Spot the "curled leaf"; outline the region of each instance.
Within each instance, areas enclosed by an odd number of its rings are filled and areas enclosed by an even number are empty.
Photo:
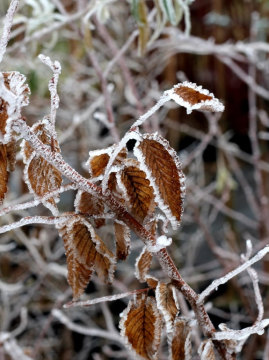
[[[165,320],[167,330],[167,334],[173,332],[173,328],[174,322],[179,311],[179,308],[176,296],[175,289],[173,285],[160,282],[159,282],[157,287],[156,290],[156,296],[157,306],[163,315]]]
[[[139,257],[137,258],[135,266],[135,275],[138,280],[142,282],[146,281],[147,276],[149,269],[151,265],[152,259],[152,253],[149,251],[148,250],[146,246],[145,246],[142,251]]]
[[[175,151],[170,146],[166,140],[157,134],[146,134],[141,142],[137,142],[134,151],[134,153],[140,163],[141,168],[145,171],[146,175],[149,180],[151,185],[154,189],[155,201],[171,223],[173,228],[176,229],[180,223],[183,210],[183,201],[185,193],[185,178],[181,170],[181,165],[178,157]]]
[[[151,360],[158,360],[158,351],[161,339],[161,316],[157,308],[155,299],[152,297],[144,295],[138,296],[133,300],[130,300],[127,308],[121,314],[121,320],[119,325],[121,330],[121,333],[125,338],[130,347],[139,355],[144,359]]]
[[[199,348],[198,352],[199,352],[201,360],[214,360],[216,359],[214,351],[214,347],[212,342],[211,339],[210,339],[203,341],[203,342]]]
[[[220,112],[224,111],[224,105],[211,93],[207,89],[203,89],[201,86],[197,86],[196,84],[185,81],[185,82],[176,85],[165,93],[178,104],[186,108],[188,113],[192,113],[191,112],[196,109],[207,111],[216,112]]]
[[[139,162],[129,158],[129,162],[125,162],[125,165],[118,175],[119,182],[118,180],[119,185],[122,184],[121,189],[122,189],[128,204],[131,210],[131,212],[138,221],[143,222],[146,217],[147,216],[154,211],[155,206],[154,199],[153,189],[150,184],[150,183],[146,176],[145,172],[139,169]]]
[[[169,342],[169,360],[192,360],[191,337],[191,328],[188,321],[182,318],[177,318],[174,323],[173,330],[171,334],[171,338]],[[210,359],[204,358],[205,359],[209,360]]]
[[[114,225],[115,236],[116,246],[116,253],[117,259],[121,260],[125,260],[129,254],[130,250],[130,229],[123,223],[115,220]]]
[[[100,216],[100,217],[94,220],[96,227],[98,228],[104,225],[105,223],[105,219],[101,217],[104,213],[105,206],[104,205],[103,201],[95,196],[87,192],[80,190],[78,192],[74,203],[76,211],[81,213],[85,215],[94,216]]]
[[[68,281],[71,287],[72,287],[74,300],[78,299],[85,289],[89,281],[94,270],[96,270],[98,277],[105,282],[112,282],[115,265],[115,261],[114,256],[96,233],[90,223],[80,216],[75,216],[68,222],[58,227],[64,242],[67,260],[68,276]]]
[[[47,194],[60,188],[62,181],[61,173],[54,166],[50,164],[32,148],[28,142],[24,141],[22,147],[23,158],[25,163],[24,176],[26,182],[30,191],[35,194],[36,197],[41,197]],[[39,122],[33,126],[32,130],[45,145],[50,145],[53,151],[60,152],[57,140],[53,139],[50,134],[46,127],[45,122]],[[55,197],[47,200],[42,201],[45,206],[49,208],[53,212],[56,208],[56,203],[59,197]]]
[[[115,148],[115,144],[105,149],[95,150],[90,152],[89,154],[89,158],[87,162],[91,176],[95,178],[98,178],[103,175],[105,171],[111,155]],[[116,158],[113,164],[113,166],[119,166],[123,160],[127,157],[127,149],[124,147],[119,153]]]

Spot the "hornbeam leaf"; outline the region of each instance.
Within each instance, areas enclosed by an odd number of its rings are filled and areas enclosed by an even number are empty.
[[[96,270],[98,277],[105,282],[112,282],[115,265],[115,261],[114,256],[95,232],[90,223],[85,220],[82,216],[74,216],[72,220],[67,223],[58,226],[61,237],[62,236],[66,253],[68,273],[68,281],[72,289],[74,301],[78,299],[84,291],[89,281],[94,270]]]
[[[157,134],[145,134],[142,141],[137,143],[134,149],[134,153],[140,163],[140,167],[146,174],[154,191],[155,201],[171,223],[172,227],[176,229],[180,223],[183,211],[183,201],[185,193],[185,178],[181,170],[181,165],[178,157],[175,151],[170,146],[166,140]]]
[[[48,193],[56,190],[60,188],[62,181],[62,177],[60,172],[54,166],[50,164],[32,148],[28,142],[24,141],[22,147],[23,158],[25,165],[24,173],[24,177],[29,189],[35,196],[40,197],[44,196]],[[49,145],[53,151],[60,152],[57,140],[52,137],[46,127],[46,123],[45,120],[35,124],[32,128],[32,130],[45,145]],[[55,197],[47,200],[42,201],[45,206],[49,208],[52,212],[56,209],[56,201],[58,201],[59,197]]]
[[[173,332],[174,328],[173,329],[174,322],[179,311],[179,306],[177,300],[175,291],[175,287],[173,285],[160,282],[159,282],[157,287],[156,290],[156,296],[157,306],[158,308],[161,312],[162,313],[165,320],[167,330],[167,334]]]
[[[107,148],[98,150],[90,151],[89,156],[89,158],[87,162],[91,176],[95,178],[98,178],[103,176],[105,171],[111,155],[115,148],[115,145],[113,145]],[[119,153],[116,158],[113,164],[113,166],[118,166],[121,164],[122,160],[126,158],[127,156],[127,149],[124,147]]]
[[[120,188],[122,189],[128,204],[131,210],[131,212],[138,221],[143,222],[148,215],[154,211],[155,206],[153,189],[149,181],[146,177],[146,173],[139,168],[139,162],[133,159],[128,159],[124,164],[123,169],[119,172],[117,177],[119,186],[122,185]]]
[[[128,306],[121,314],[121,320],[119,326],[121,330],[121,334],[125,337],[129,346],[141,357],[148,360],[158,360],[158,351],[161,339],[161,331],[162,321],[161,316],[157,308],[155,298],[142,294],[141,296],[137,296],[134,300],[130,300]]]
[[[177,318],[174,323],[172,336],[169,342],[169,360],[190,360],[192,359],[191,352],[191,328],[187,320],[186,320],[182,318]],[[205,359],[210,360],[206,358],[205,358]]]
[[[123,223],[115,220],[114,225],[115,236],[116,246],[116,253],[117,259],[121,260],[125,260],[129,254],[130,250],[130,229]]]
[[[187,113],[191,113],[193,109],[194,110],[200,109],[199,110],[215,112],[220,112],[224,111],[224,105],[211,93],[207,89],[203,89],[201,86],[197,86],[196,84],[185,81],[176,85],[171,89],[166,92],[175,102],[181,106],[185,107],[187,109]]]
[[[84,215],[90,215],[88,216],[95,215],[100,216],[100,217],[100,218],[94,220],[96,227],[98,228],[104,225],[105,223],[105,219],[101,218],[101,215],[105,213],[104,212],[105,207],[103,201],[95,196],[87,192],[80,190],[79,190],[76,197],[74,204],[76,211],[81,213]]]
[[[214,347],[212,341],[209,339],[204,341],[203,342],[199,348],[198,352],[199,352],[201,360],[214,360],[216,359],[214,351]]]
[[[146,246],[145,246],[142,251],[139,257],[137,258],[135,266],[135,275],[138,280],[142,282],[146,281],[147,276],[149,269],[151,265],[152,257],[153,257],[151,252],[149,251],[148,250]]]

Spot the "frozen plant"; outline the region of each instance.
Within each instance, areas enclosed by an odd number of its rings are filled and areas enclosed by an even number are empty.
[[[201,294],[197,294],[182,277],[167,249],[171,245],[170,228],[176,230],[181,225],[185,192],[185,179],[179,157],[168,141],[157,132],[151,133],[144,132],[141,128],[150,117],[167,102],[171,100],[186,108],[188,114],[195,110],[214,112],[224,112],[224,106],[212,93],[195,84],[185,81],[164,92],[159,101],[136,121],[119,141],[111,146],[90,152],[87,162],[88,178],[82,176],[61,156],[61,147],[55,127],[56,115],[59,104],[57,85],[61,70],[60,63],[40,54],[39,59],[52,70],[53,74],[48,86],[51,98],[51,113],[30,126],[22,115],[21,108],[28,105],[29,90],[25,76],[17,72],[2,72],[0,79],[1,120],[0,169],[0,198],[2,203],[7,193],[8,175],[15,167],[17,143],[21,142],[21,153],[24,164],[24,180],[35,200],[2,209],[2,214],[8,214],[15,210],[30,208],[42,204],[51,212],[51,216],[27,216],[0,228],[0,234],[31,224],[54,225],[63,239],[67,264],[67,279],[73,292],[73,301],[66,304],[64,308],[86,307],[99,302],[111,301],[134,295],[121,315],[120,325],[122,340],[133,353],[144,359],[157,360],[161,345],[161,335],[165,329],[170,360],[192,359],[192,336],[197,323],[205,338],[199,345],[199,355],[201,359],[235,359],[236,353],[240,352],[243,342],[252,334],[262,334],[269,321],[263,318],[263,309],[257,273],[250,267],[268,253],[268,247],[264,247],[258,254],[251,258],[251,243],[248,242],[246,255],[242,257],[243,264],[209,285]],[[209,317],[204,302],[206,296],[244,270],[248,271],[252,281],[259,314],[254,325],[241,330],[233,330],[222,324],[217,332]],[[133,232],[145,245],[135,264],[134,275],[141,283],[147,283],[146,288],[85,301],[80,300],[95,271],[101,281],[112,285],[117,262],[126,260],[131,250],[131,236]],[[12,1],[8,12],[0,45],[1,59],[5,53],[13,17],[18,2]],[[60,194],[70,190],[77,190],[73,211],[61,212],[59,205]],[[26,359],[14,339],[16,335],[2,332],[0,338],[8,355],[11,347],[17,352],[10,356],[21,356]],[[114,227],[115,252],[101,239],[100,231],[109,221]],[[170,281],[164,282],[149,273],[154,256]],[[180,311],[179,292],[190,303],[195,319],[182,316]],[[61,310],[55,309],[51,314],[71,329],[86,330],[70,321]],[[189,31],[187,1],[180,1],[184,10],[187,32]],[[126,143],[131,140],[136,141],[132,152],[128,151]],[[99,67],[91,53],[92,62]],[[64,178],[71,182],[63,185]],[[29,249],[37,256],[30,244]],[[103,331],[100,336],[108,336]],[[99,332],[87,332],[94,335]]]

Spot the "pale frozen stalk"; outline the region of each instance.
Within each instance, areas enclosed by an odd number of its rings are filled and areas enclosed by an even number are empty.
[[[4,54],[5,54],[7,45],[10,37],[10,33],[13,21],[13,19],[19,3],[19,0],[11,0],[6,16],[4,21],[4,25],[2,35],[0,41],[0,62],[1,64]]]
[[[258,315],[256,321],[257,322],[261,321],[263,319],[264,313],[264,308],[261,294],[259,286],[259,280],[258,275],[256,271],[250,267],[247,270],[253,284],[253,286],[255,297],[256,304],[258,309]],[[251,240],[248,239],[246,242],[246,253],[245,255],[241,255],[242,260],[245,261],[249,260],[250,257],[252,253],[253,248]]]
[[[116,341],[116,342],[122,344],[120,345],[125,345],[124,341],[121,336],[117,333],[112,333],[109,331],[102,330],[97,328],[89,328],[85,326],[79,325],[73,322],[61,311],[57,309],[53,309],[52,312],[52,316],[55,318],[69,329],[77,333],[79,333],[88,336],[98,337]]]
[[[41,224],[54,225],[65,221],[71,218],[70,217],[70,216],[49,217],[45,216],[27,216],[16,222],[11,223],[11,224],[0,227],[0,234],[3,233],[7,232],[20,227],[31,224]]]
[[[220,278],[215,280],[199,295],[197,303],[201,304],[207,296],[211,294],[214,290],[217,290],[219,286],[226,283],[231,279],[245,270],[246,270],[252,265],[262,259],[269,251],[269,245],[267,245],[254,256],[243,264],[235,269],[228,273],[224,276]]]
[[[58,60],[53,62],[49,57],[42,54],[41,54],[38,56],[40,60],[52,70],[53,74],[53,76],[49,83],[48,90],[49,88],[51,99],[51,104],[50,123],[52,128],[51,129],[53,137],[56,139],[57,137],[55,130],[56,113],[59,106],[59,97],[57,92],[57,88],[59,77],[61,73],[61,66]]]
[[[85,307],[100,303],[109,301],[113,301],[126,297],[139,293],[143,292],[148,291],[148,288],[144,288],[146,289],[141,289],[114,295],[101,297],[91,300],[79,301],[68,303],[63,306],[64,308],[79,307]]]
[[[77,189],[77,185],[72,184],[68,184],[62,186],[58,189],[49,193],[42,197],[38,197],[35,199],[31,201],[19,204],[15,204],[13,205],[7,206],[1,210],[0,211],[0,216],[4,215],[4,214],[16,211],[24,210],[30,208],[35,207],[42,203],[42,202],[47,200],[51,198],[69,190],[75,190]]]

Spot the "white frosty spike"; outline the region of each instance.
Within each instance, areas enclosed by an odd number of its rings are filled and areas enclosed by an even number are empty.
[[[177,104],[186,108],[188,115],[194,110],[201,110],[215,112],[224,112],[224,105],[211,93],[207,89],[203,89],[202,87],[197,85],[197,84],[186,81],[182,82],[184,83],[180,83],[174,86],[172,89],[165,91],[166,96],[170,97],[170,99],[174,100]],[[201,94],[212,98],[210,99],[202,100],[196,103],[192,103],[187,101],[182,97],[176,93],[176,89],[183,88],[185,87],[194,90]]]
[[[5,55],[7,45],[10,37],[10,33],[14,16],[15,13],[19,3],[19,0],[12,0],[8,9],[4,22],[4,26],[2,34],[0,41],[0,64],[2,61],[4,53]]]

